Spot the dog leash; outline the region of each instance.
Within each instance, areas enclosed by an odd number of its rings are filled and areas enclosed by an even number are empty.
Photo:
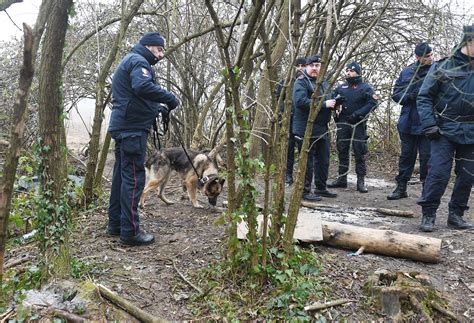
[[[198,172],[193,163],[184,145],[181,135],[179,131],[177,131],[177,136],[181,146],[184,152],[194,171],[198,179],[201,186],[205,184],[209,181],[209,177],[207,176],[199,176]],[[174,119],[173,121],[175,128],[179,130],[176,124],[176,122]]]
[[[158,115],[155,119],[153,125],[153,142],[154,146],[157,150],[161,150],[161,143],[159,137],[161,136],[165,136],[169,129],[170,115],[170,111],[164,106],[160,104],[158,110],[159,108],[159,115],[161,115],[161,124],[162,122],[163,131],[161,132],[159,131],[158,122]],[[157,144],[158,141],[158,146]]]

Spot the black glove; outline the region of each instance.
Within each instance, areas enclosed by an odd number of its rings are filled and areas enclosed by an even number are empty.
[[[342,96],[338,94],[335,98],[336,102],[335,106],[338,106],[345,102],[346,99],[345,96]]]
[[[170,111],[174,109],[179,106],[179,102],[175,97],[174,100],[173,100],[167,104],[169,112]]]
[[[161,110],[161,117],[162,121],[164,124],[168,124],[170,120],[169,115],[169,111],[164,109],[163,110],[162,112]]]
[[[354,114],[349,115],[346,119],[346,121],[350,124],[355,124],[359,122],[361,120],[360,117]]]
[[[417,89],[413,91],[409,94],[409,98],[414,101],[416,101],[418,95],[419,89]]]
[[[435,125],[427,128],[423,130],[423,134],[429,139],[432,140],[436,140],[440,138],[441,136],[440,130],[438,126]]]

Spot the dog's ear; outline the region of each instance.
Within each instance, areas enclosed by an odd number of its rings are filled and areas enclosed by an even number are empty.
[[[216,164],[219,170],[220,169],[226,169],[227,167],[226,163],[225,162],[222,158],[218,152],[217,154],[216,154],[214,159]]]

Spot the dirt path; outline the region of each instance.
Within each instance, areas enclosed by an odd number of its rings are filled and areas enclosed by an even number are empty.
[[[218,258],[225,243],[225,227],[213,224],[220,215],[208,209],[194,209],[188,200],[179,200],[174,205],[166,206],[154,196],[150,196],[145,210],[142,214],[142,225],[147,231],[155,234],[157,241],[151,246],[131,248],[121,246],[116,238],[107,237],[104,232],[107,221],[105,209],[82,221],[75,247],[75,256],[84,260],[91,260],[96,266],[97,280],[156,316],[171,320],[185,320],[195,318],[186,306],[195,291],[180,278],[178,271],[186,276],[206,266],[212,260]],[[450,195],[450,191],[444,195],[436,223],[439,230],[433,233],[420,233],[417,229],[421,218],[377,217],[360,214],[324,214],[324,219],[377,228],[381,227],[407,233],[420,234],[442,239],[442,262],[435,265],[371,254],[363,254],[359,256],[349,256],[349,251],[317,245],[316,250],[327,255],[325,278],[336,296],[349,298],[357,301],[332,310],[334,315],[360,320],[377,319],[382,315],[374,311],[368,311],[360,305],[364,298],[362,288],[368,275],[379,269],[386,269],[390,271],[418,272],[428,274],[436,283],[436,287],[443,291],[456,315],[466,321],[474,320],[474,230],[461,232],[447,229],[446,224],[447,205]],[[325,199],[324,203],[332,203],[344,207],[381,207],[421,212],[415,201],[420,196],[421,184],[409,185],[409,198],[396,201],[388,201],[385,196],[393,190],[394,184],[384,179],[384,173],[372,174],[368,179],[369,194],[361,194],[355,191],[355,183],[350,181],[349,188],[335,190],[340,195],[334,199]],[[181,193],[173,181],[167,191],[169,197],[178,200]],[[474,211],[470,210],[465,214],[467,221],[474,222]],[[223,203],[220,197],[218,205]]]

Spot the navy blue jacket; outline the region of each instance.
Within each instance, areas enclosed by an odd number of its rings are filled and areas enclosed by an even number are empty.
[[[419,93],[417,100],[418,111],[423,129],[436,125],[438,125],[442,134],[451,141],[461,144],[474,144],[474,65],[469,63],[471,58],[461,53],[459,49],[452,56],[443,60],[434,63],[425,79]]]
[[[151,66],[155,64],[158,60],[147,48],[140,44],[136,44],[130,53],[124,57],[116,69],[113,76],[112,85],[113,104],[109,127],[110,132],[149,130],[160,109],[159,103],[163,103],[173,108],[177,106],[178,102],[174,95],[155,83],[155,74]]]
[[[365,119],[370,112],[377,107],[377,98],[371,85],[370,84],[363,82],[361,75],[356,77],[352,78],[350,83],[347,81],[336,88],[334,92],[334,97],[340,95],[345,97],[345,101],[342,105],[342,109],[339,114],[338,118],[338,122],[346,122],[348,117],[352,115],[359,120]]]
[[[297,136],[302,138],[304,135],[309,115],[311,103],[311,98],[315,89],[316,78],[309,77],[305,72],[296,79],[293,90],[292,103],[292,109],[294,110],[293,121],[293,133]],[[331,109],[326,107],[325,103],[323,103],[322,107],[317,116],[313,124],[312,137],[320,137],[328,132],[328,126],[331,116]],[[328,86],[327,80],[324,80],[320,89],[320,95],[322,95]],[[324,99],[325,100],[332,99],[329,92]]]
[[[422,135],[422,129],[417,108],[416,101],[417,96],[423,82],[431,66],[429,65],[421,65],[418,60],[417,62],[410,65],[404,68],[397,79],[393,90],[392,99],[399,104],[402,105],[399,120],[397,127],[399,132],[402,133],[414,135]]]

